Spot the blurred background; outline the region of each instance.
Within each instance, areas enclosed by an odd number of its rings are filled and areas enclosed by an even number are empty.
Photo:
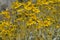
[[[0,0],[0,11],[7,9],[5,8],[10,8],[12,2],[16,1],[14,0]]]

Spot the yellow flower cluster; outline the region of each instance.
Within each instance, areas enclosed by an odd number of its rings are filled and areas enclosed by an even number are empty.
[[[2,37],[4,37],[3,40],[9,40],[5,36],[8,36],[8,38],[10,38],[10,40],[15,40],[15,39],[12,39],[12,37],[19,37],[17,36],[18,34],[21,36],[20,38],[21,38],[21,40],[25,40],[25,39],[23,39],[26,36],[27,37],[28,35],[27,35],[28,33],[33,32],[34,34],[33,35],[35,34],[36,31],[35,30],[40,30],[40,29],[45,27],[48,28],[48,27],[53,27],[53,26],[57,28],[60,28],[60,24],[59,23],[60,22],[60,10],[56,7],[57,4],[56,3],[57,1],[56,0],[49,0],[49,1],[45,0],[42,1],[42,0],[36,0],[36,3],[32,3],[32,0],[30,0],[26,2],[20,2],[17,0],[15,2],[12,3],[12,5],[11,5],[11,9],[6,9],[7,10],[1,11],[0,14],[2,16],[3,19],[1,19],[1,21],[0,21],[0,30],[1,32],[0,32],[0,36],[2,34]],[[44,40],[43,37],[41,37],[39,38],[39,37],[38,38],[35,38],[35,40]],[[60,7],[60,4],[57,5]],[[48,29],[45,30],[50,31]],[[59,11],[56,10],[58,9]],[[27,32],[29,32],[27,33]],[[50,32],[49,33],[50,34]],[[58,0],[59,1],[59,0]],[[55,26],[54,25],[55,25]],[[22,35],[22,36],[21,35]],[[51,37],[51,36],[50,36]],[[41,39],[40,39],[41,38]],[[18,40],[18,39],[17,39]],[[28,40],[29,40],[29,39]],[[50,39],[49,39],[50,40]]]
[[[10,15],[8,14],[10,14],[8,10],[4,11],[2,11],[1,14],[5,16],[5,17],[9,19],[10,17]]]

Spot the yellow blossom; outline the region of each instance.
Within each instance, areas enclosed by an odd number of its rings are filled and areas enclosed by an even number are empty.
[[[5,26],[5,25],[8,26],[12,23],[8,21],[3,20],[5,21],[2,22],[2,25]]]
[[[31,10],[33,8],[31,7],[25,6],[26,11],[27,10]]]
[[[28,1],[25,5],[24,3],[24,8],[27,10],[31,10],[32,9],[31,4],[32,3]]]
[[[51,24],[51,22],[46,20],[44,22],[44,26],[50,26]]]
[[[40,10],[34,7],[32,10],[34,11],[32,12],[39,13],[40,11]]]
[[[31,19],[37,20],[37,17],[34,13],[29,15]]]
[[[56,28],[60,28],[59,24],[58,26],[57,24]]]
[[[17,1],[12,3],[12,8],[16,9],[17,8],[21,6],[22,4]]]
[[[32,19],[29,19],[29,21],[27,21],[27,25],[37,24],[36,23],[35,21],[32,21]]]
[[[23,9],[18,9],[17,12],[21,13],[21,11],[25,10]]]
[[[10,18],[10,15],[8,14],[10,14],[8,10],[4,11],[2,11],[2,13],[6,18]]]
[[[43,21],[39,20],[37,20],[38,24],[37,29],[40,29],[43,25]]]
[[[18,18],[14,21],[23,21],[23,18]]]

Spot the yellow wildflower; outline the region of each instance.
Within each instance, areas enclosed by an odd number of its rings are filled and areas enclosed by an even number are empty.
[[[12,5],[12,10],[14,8],[15,9],[21,6],[22,4],[17,1],[15,2],[13,2]]]
[[[37,5],[41,5],[41,0],[37,0]]]
[[[38,24],[37,29],[40,29],[43,25],[43,21],[39,20],[37,20]]]
[[[11,22],[3,20],[5,21],[2,22],[2,26],[3,25],[9,26],[11,23]]]
[[[26,11],[27,10],[31,10],[33,8],[31,7],[25,6]]]
[[[47,20],[51,21],[52,20],[53,20],[51,17],[47,16]]]
[[[27,25],[37,24],[36,23],[36,22],[31,19],[30,18],[28,22],[27,20]]]
[[[21,11],[25,10],[23,9],[18,9],[17,12],[20,13],[21,13]]]
[[[27,6],[31,5],[32,3],[33,2],[29,1],[25,4],[27,4]]]
[[[41,4],[45,4],[48,5],[50,3],[45,0],[41,2],[43,3]]]
[[[48,2],[43,3],[47,5],[50,3]]]
[[[31,19],[37,20],[37,17],[34,13],[29,15]]]
[[[17,18],[15,21],[17,22],[18,21],[24,21],[23,18]]]
[[[35,7],[31,10],[33,10],[33,12],[38,13],[41,11]]]
[[[56,28],[60,28],[59,24],[58,26],[57,24]]]
[[[6,18],[10,18],[9,11],[7,9],[6,11],[2,11],[2,13]]]
[[[51,24],[51,22],[46,20],[44,22],[44,26],[50,26]]]
[[[24,8],[27,10],[31,10],[32,9],[31,4],[31,2],[29,0],[25,5],[24,3]]]

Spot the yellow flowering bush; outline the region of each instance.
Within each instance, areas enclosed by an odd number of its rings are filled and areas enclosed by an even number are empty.
[[[59,10],[60,6],[60,0],[56,1],[58,0],[34,0],[36,1],[32,0],[26,0],[28,1],[24,0],[17,0],[14,2],[12,2],[10,9],[7,8],[6,10],[2,10],[0,13],[0,40],[60,40],[60,8]]]

